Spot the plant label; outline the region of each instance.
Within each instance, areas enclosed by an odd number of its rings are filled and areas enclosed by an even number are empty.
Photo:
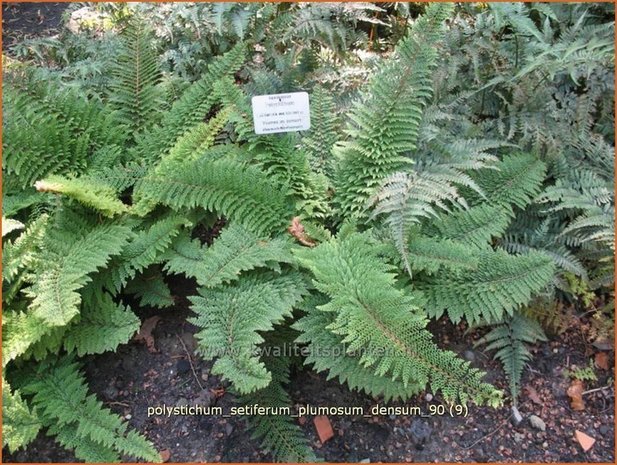
[[[310,130],[310,116],[309,97],[307,92],[295,92],[289,93],[256,96],[252,98],[252,107],[255,133],[259,135],[268,134]]]

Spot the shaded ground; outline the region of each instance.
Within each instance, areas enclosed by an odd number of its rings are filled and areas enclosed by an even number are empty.
[[[70,3],[2,3],[3,51],[15,43],[28,38],[50,36],[55,34],[62,23],[62,15]]]
[[[418,416],[329,416],[336,436],[324,444],[319,442],[311,416],[298,420],[319,457],[331,462],[435,462],[467,461],[472,462],[505,461],[541,462],[614,462],[614,395],[612,390],[598,391],[585,395],[586,410],[572,411],[566,391],[570,381],[563,370],[587,366],[590,355],[588,348],[577,329],[571,329],[555,340],[538,347],[535,361],[524,377],[522,385],[534,389],[539,399],[522,394],[519,409],[525,418],[516,428],[509,421],[510,411],[508,406],[496,410],[470,406],[468,417],[433,416],[425,418]],[[261,452],[258,443],[250,439],[245,419],[240,417],[148,415],[148,407],[193,405],[220,406],[226,412],[236,403],[233,396],[225,390],[227,384],[208,372],[211,364],[191,355],[195,347],[195,327],[185,321],[189,313],[186,299],[180,299],[176,309],[154,312],[143,308],[140,315],[144,319],[156,314],[162,318],[153,332],[156,353],[150,352],[145,344],[133,340],[116,352],[92,357],[84,364],[91,388],[110,409],[126,418],[132,427],[142,432],[161,450],[169,450],[172,462],[243,462],[271,461],[272,457]],[[367,414],[380,401],[348,389],[308,370],[295,373],[289,391],[296,406],[362,406]],[[504,389],[504,377],[498,364],[484,353],[472,350],[474,332],[462,337],[463,330],[441,320],[431,328],[440,344],[451,348],[487,372],[487,380]],[[41,436],[30,449],[13,454],[4,454],[4,462],[74,461],[73,457],[55,445],[52,439]],[[405,405],[421,407],[422,413],[429,413],[429,405],[442,405],[440,397],[430,398],[421,393]],[[576,429],[597,439],[592,449],[585,454],[574,438]],[[611,370],[595,369],[599,381],[587,384],[587,389],[604,386],[615,373]],[[545,433],[533,428],[527,418],[534,413],[546,422]],[[190,283],[182,282],[174,285],[176,295],[189,295],[193,293]]]

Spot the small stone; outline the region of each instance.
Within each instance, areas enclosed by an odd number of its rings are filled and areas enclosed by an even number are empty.
[[[227,436],[231,435],[232,431],[233,433],[234,428],[231,424],[227,423],[225,426],[225,432]]]
[[[180,397],[182,398],[179,398],[175,405],[177,407],[181,407],[190,405],[187,399]]]
[[[523,417],[515,406],[512,406],[511,411],[511,416],[510,420],[513,426],[517,426],[523,421]]]
[[[601,425],[599,428],[599,430],[600,434],[605,435],[609,434],[610,430],[606,425]]]
[[[548,446],[548,441],[547,443],[546,441],[542,443],[542,446],[545,450]]]
[[[359,463],[371,463],[371,462],[370,458],[364,458],[366,459],[362,459]]]
[[[179,359],[176,366],[176,371],[178,375],[182,375],[189,372],[191,368],[189,361],[184,359]]]
[[[425,400],[428,402],[431,402],[433,399],[433,395],[431,393],[427,393],[425,396]]]
[[[398,417],[396,415],[392,414],[390,416],[389,414],[389,418],[390,420],[394,420]]]
[[[127,420],[130,420],[132,417],[132,415],[130,414],[126,414],[124,418]]]
[[[204,372],[201,373],[201,379],[204,381],[208,381],[209,375],[208,373],[204,371]]]
[[[471,362],[475,361],[476,355],[475,357],[475,353],[471,350],[466,350],[464,353],[464,358],[469,361]]]
[[[559,353],[559,349],[558,348],[554,348],[553,347],[552,352],[555,354]]]
[[[516,433],[515,431],[514,437],[514,441],[518,443],[522,442],[525,438],[525,435],[520,433]]]
[[[531,415],[529,418],[529,421],[532,427],[536,429],[540,430],[544,432],[546,429],[546,425],[544,421],[539,417],[535,415]]]

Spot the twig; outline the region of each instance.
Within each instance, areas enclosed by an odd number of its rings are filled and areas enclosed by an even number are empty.
[[[461,448],[465,450],[469,449],[473,447],[485,439],[491,436],[501,429],[504,425],[510,421],[511,416],[505,420],[494,430],[488,433],[480,438],[479,439],[468,446],[461,446]]]
[[[590,394],[590,393],[608,390],[612,389],[612,386],[606,386],[602,387],[589,390],[582,392],[582,395]]]
[[[130,406],[129,404],[121,402],[115,401],[111,401],[109,402],[105,402],[106,405],[118,405],[120,406],[129,408]]]
[[[177,334],[176,335],[180,342],[183,348],[186,353],[191,369],[192,372],[197,383],[201,390],[205,389],[199,380],[199,379],[196,373],[192,359],[190,354],[184,342],[181,337]]]

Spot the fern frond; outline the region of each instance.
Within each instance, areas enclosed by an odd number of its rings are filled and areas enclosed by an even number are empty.
[[[328,379],[338,379],[341,383],[345,383],[353,390],[363,391],[373,397],[383,397],[386,402],[393,399],[407,400],[416,393],[424,389],[425,385],[411,381],[406,385],[399,379],[395,380],[376,374],[375,370],[360,363],[360,357],[354,353],[348,354],[342,337],[328,330],[335,322],[336,314],[331,312],[322,312],[317,307],[327,304],[328,298],[322,294],[308,296],[300,306],[306,313],[294,323],[293,327],[302,333],[296,338],[296,343],[307,344],[306,357],[304,361],[305,365],[311,365],[314,370],[318,372],[328,371]]]
[[[154,176],[144,178],[141,200],[159,203],[175,209],[199,207],[215,212],[235,221],[260,234],[281,230],[293,215],[286,196],[287,188],[268,179],[265,173],[253,167],[248,167],[234,161],[221,159],[213,162],[201,161],[179,164],[161,177]]]
[[[125,343],[139,330],[140,320],[129,308],[114,302],[109,294],[102,291],[91,290],[84,297],[80,314],[79,321],[69,327],[64,336],[64,347],[69,353],[75,351],[80,356],[87,354],[97,354],[116,349],[118,345]]]
[[[34,184],[38,192],[46,192],[60,194],[76,200],[82,204],[101,212],[105,216],[109,217],[126,212],[128,210],[127,206],[118,199],[114,190],[106,185],[97,183],[90,180],[77,178],[75,179],[65,178],[58,176],[50,176],[43,180],[39,180]]]
[[[184,236],[172,246],[171,252],[167,255],[165,269],[173,273],[183,273],[188,277],[194,277],[200,286],[211,288],[237,280],[242,272],[264,267],[276,270],[280,269],[280,263],[292,263],[291,242],[287,237],[276,237],[271,239],[257,235],[239,224],[232,223],[223,229],[222,233],[214,242],[211,247],[205,249],[196,241]]]
[[[523,209],[539,194],[542,183],[545,177],[546,166],[540,159],[528,154],[519,154],[504,157],[502,161],[495,166],[496,169],[484,169],[475,172],[472,176],[484,193],[485,197],[494,205],[513,206]],[[467,197],[471,204],[473,196]]]
[[[330,176],[334,167],[334,161],[332,151],[335,144],[338,140],[340,135],[339,123],[339,119],[337,115],[333,97],[326,89],[319,85],[314,88],[310,98],[311,122],[311,128],[302,140],[302,144],[305,148],[311,168],[315,171]]]
[[[255,353],[256,347],[264,341],[259,332],[271,330],[276,323],[291,315],[293,305],[299,301],[307,291],[301,275],[297,273],[289,273],[279,276],[262,273],[258,276],[247,276],[234,285],[214,289],[200,288],[199,295],[191,298],[193,311],[198,315],[190,321],[202,330],[195,335],[199,342],[198,352],[207,360],[217,357],[211,372],[231,381],[236,389],[241,393],[247,393],[266,387],[271,381],[271,375]]]
[[[50,231],[43,246],[47,253],[42,258],[32,285],[23,292],[32,299],[30,312],[51,326],[63,326],[79,313],[81,298],[78,291],[92,279],[88,276],[107,263],[111,256],[118,254],[124,247],[130,234],[130,229],[124,226],[114,225],[101,225],[82,230],[74,230],[75,226],[62,222]],[[70,231],[74,232],[72,239]]]
[[[226,76],[232,76],[242,65],[245,59],[246,47],[243,43],[239,43],[223,56],[215,58],[201,79],[192,84],[173,105],[163,118],[160,124],[147,132],[137,145],[133,158],[135,160],[155,161],[172,147],[187,128],[193,127],[203,120],[216,102],[217,96],[213,91],[213,87],[216,81]]]
[[[520,392],[520,381],[525,365],[531,358],[531,354],[525,344],[532,344],[538,341],[546,341],[546,337],[538,323],[524,316],[518,312],[514,312],[511,316],[506,317],[501,323],[491,329],[489,333],[475,343],[476,346],[486,344],[486,350],[496,350],[494,357],[500,360],[508,379],[514,406],[517,406],[517,399]]]
[[[12,391],[11,387],[3,376],[2,381],[2,433],[3,447],[8,447],[9,452],[14,452],[19,449],[26,446],[36,438],[41,427],[41,424],[35,412],[31,410],[27,404],[22,398],[18,390]]]
[[[531,253],[519,256],[510,255],[503,251],[486,251],[478,252],[478,268],[464,273],[445,272],[435,277],[427,279],[421,286],[428,298],[427,311],[430,316],[438,319],[446,310],[449,318],[457,324],[464,316],[471,325],[483,321],[493,322],[501,320],[505,314],[510,315],[521,306],[526,304],[552,280],[554,272],[554,264],[550,258],[540,253]]]
[[[497,205],[493,205],[489,203],[483,203],[477,206],[471,207],[467,210],[461,210],[446,214],[441,214],[437,220],[429,224],[429,231],[435,231],[440,238],[449,239],[478,249],[487,248],[493,238],[501,236],[506,230],[510,221],[511,210],[508,208],[503,208]]]
[[[97,400],[94,395],[89,395],[86,380],[80,372],[77,364],[69,356],[52,363],[44,363],[38,366],[21,388],[24,395],[30,395],[42,420],[58,429],[66,427],[71,428],[77,438],[82,438],[102,446],[108,451],[112,450],[133,457],[155,462],[160,461],[160,456],[149,441],[134,431],[128,429],[128,425],[122,422],[121,418],[102,406],[101,402]]]
[[[440,350],[431,340],[431,335],[425,328],[427,322],[419,312],[419,299],[417,295],[410,295],[396,287],[394,268],[383,262],[379,256],[380,248],[370,243],[367,236],[359,233],[347,233],[344,237],[325,242],[314,248],[297,250],[298,261],[314,274],[316,288],[330,297],[329,303],[318,307],[322,311],[336,314],[335,322],[327,327],[331,332],[342,337],[348,352],[362,351],[359,362],[379,376],[386,376],[394,380],[400,379],[404,386],[429,384],[433,391],[441,391],[447,401],[467,402],[471,400],[478,403],[498,404],[500,394],[491,386],[481,381],[482,373],[470,367],[468,363],[456,357],[454,353]]]
[[[111,68],[112,79],[109,86],[109,99],[110,107],[117,111],[119,121],[125,128],[131,138],[136,139],[136,134],[146,129],[160,118],[164,102],[163,95],[163,90],[160,84],[162,76],[152,42],[152,35],[143,21],[132,18],[122,32],[120,41],[115,60]]]
[[[167,308],[174,305],[175,300],[167,283],[164,281],[163,276],[159,269],[151,267],[142,274],[127,283],[124,292],[128,294],[132,294],[139,298],[141,306],[149,306],[159,308]]]
[[[276,415],[255,415],[248,417],[249,426],[252,431],[252,437],[261,441],[261,445],[266,451],[270,452],[277,462],[315,462],[317,459],[302,431],[291,417]],[[290,359],[286,357],[268,357],[265,362],[266,369],[272,374],[272,380],[268,386],[252,393],[241,396],[239,400],[244,405],[259,405],[269,407],[287,407],[291,406],[291,400],[283,386],[289,383],[289,369]]]
[[[452,4],[430,4],[423,16],[417,19],[409,35],[397,45],[394,58],[388,61],[371,80],[368,90],[362,100],[353,106],[347,131],[351,140],[337,147],[341,161],[337,176],[336,193],[344,215],[361,213],[374,189],[388,176],[405,168],[410,161],[403,155],[415,149],[423,109],[432,94],[431,75],[436,64],[438,53],[435,47],[441,36],[442,24],[452,11]]]

